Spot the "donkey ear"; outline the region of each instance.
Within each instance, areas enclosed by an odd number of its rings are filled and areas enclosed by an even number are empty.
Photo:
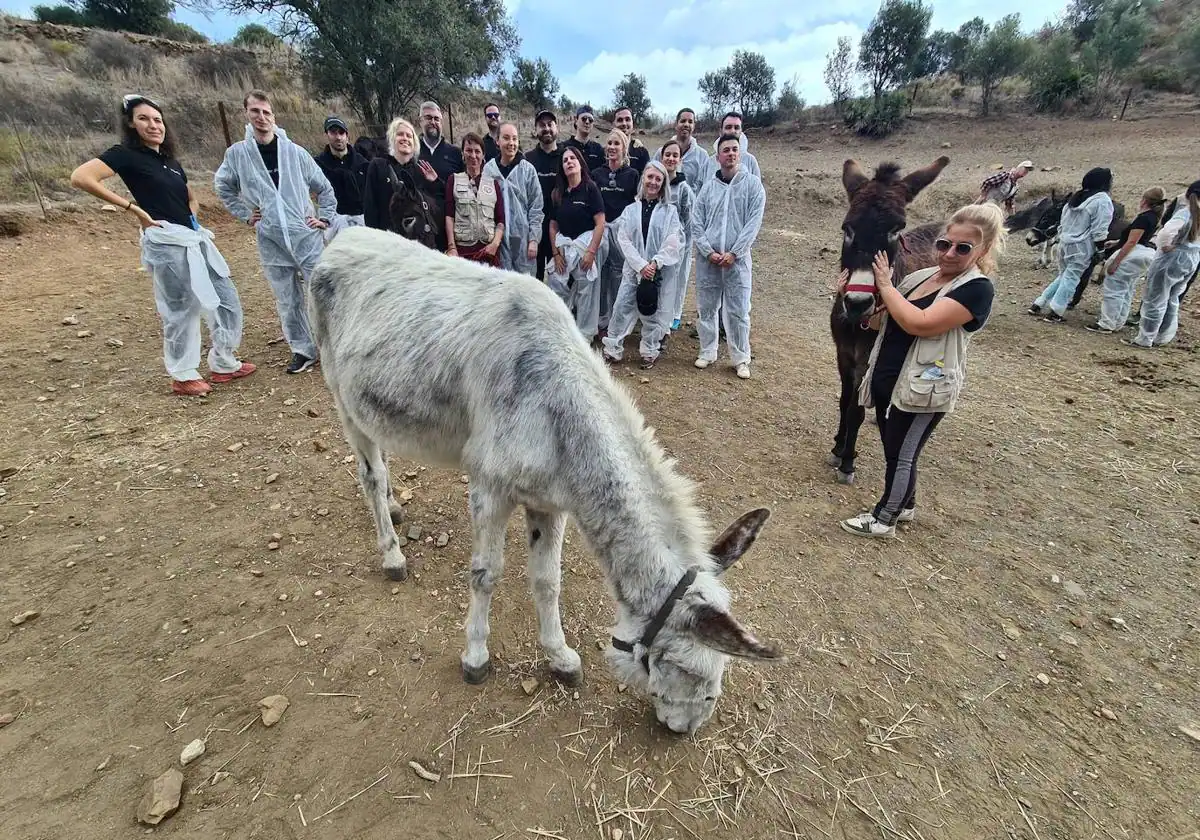
[[[783,655],[776,644],[761,641],[729,614],[706,604],[694,610],[693,617],[692,631],[703,645],[728,655],[756,659],[778,659]]]
[[[937,178],[950,161],[949,157],[941,156],[927,167],[912,171],[901,180],[907,191],[907,199],[910,203],[919,193]]]
[[[769,509],[762,508],[745,513],[728,526],[710,548],[710,553],[720,566],[719,574],[724,572],[734,563],[751,547],[771,513]]]
[[[843,173],[843,184],[849,197],[851,197],[864,185],[868,182],[868,178],[856,160],[849,159],[844,162]]]

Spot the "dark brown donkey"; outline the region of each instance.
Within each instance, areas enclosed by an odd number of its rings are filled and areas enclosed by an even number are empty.
[[[843,183],[849,198],[849,208],[842,225],[844,237],[841,253],[841,269],[851,272],[847,286],[835,296],[830,319],[841,385],[839,426],[828,462],[837,469],[838,483],[853,484],[857,439],[865,415],[857,394],[878,332],[868,322],[880,303],[871,266],[876,253],[886,251],[899,279],[908,273],[937,263],[933,244],[941,225],[926,225],[904,233],[908,204],[943,171],[950,159],[942,156],[929,166],[901,177],[897,163],[882,163],[870,179],[853,159],[844,162]]]

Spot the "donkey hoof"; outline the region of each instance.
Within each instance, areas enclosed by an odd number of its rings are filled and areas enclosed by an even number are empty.
[[[389,503],[389,517],[393,525],[393,526],[400,525],[404,519],[404,508],[394,500]]]
[[[462,665],[463,678],[466,683],[473,685],[478,685],[484,683],[491,674],[492,668],[490,658],[481,665],[476,667],[469,666],[464,663]]]
[[[563,685],[569,687],[579,687],[583,682],[583,674],[581,669],[577,670],[566,670],[551,668],[549,673],[553,679]]]
[[[836,474],[838,484],[847,485],[853,485],[855,482],[855,472],[846,473],[838,470]]]
[[[382,568],[386,578],[393,581],[403,581],[407,579],[408,573],[407,564],[390,567],[386,566]]]
[[[835,453],[831,452],[826,455],[825,459],[828,466],[839,467],[842,462],[842,457]]]

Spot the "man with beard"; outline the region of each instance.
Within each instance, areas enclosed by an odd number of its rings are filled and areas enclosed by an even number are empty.
[[[488,103],[483,110],[488,131],[483,136],[485,163],[499,157],[501,153],[499,142],[501,123],[501,115],[499,106],[494,103]]]
[[[552,248],[549,235],[550,209],[552,205],[551,195],[555,185],[562,154],[562,145],[557,141],[558,131],[555,113],[549,110],[540,110],[535,117],[535,131],[539,144],[524,157],[535,169],[542,192],[545,212],[542,224],[542,233],[538,246],[536,264],[536,278],[544,280],[546,263],[552,257]]]
[[[640,176],[645,166],[650,160],[650,154],[647,148],[635,135],[633,114],[630,108],[622,106],[617,109],[614,116],[614,127],[625,133],[630,139],[628,152],[629,164]]]
[[[420,146],[418,159],[428,161],[442,180],[447,183],[454,174],[466,171],[461,151],[451,143],[444,142],[441,133],[442,113],[437,102],[427,101],[420,106]]]
[[[574,146],[582,152],[589,172],[606,164],[606,158],[604,148],[599,142],[590,139],[590,134],[595,121],[595,115],[591,105],[583,105],[577,109],[574,122],[574,134],[566,141],[565,145]]]
[[[334,190],[337,200],[337,216],[331,221],[325,240],[330,241],[342,228],[363,225],[363,191],[368,161],[349,143],[348,130],[345,122],[335,115],[325,119],[324,128],[328,142],[324,150],[314,158]]]

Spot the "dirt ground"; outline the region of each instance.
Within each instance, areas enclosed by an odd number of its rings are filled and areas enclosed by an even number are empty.
[[[816,130],[752,140],[767,180],[768,215],[755,252],[754,379],[739,382],[725,364],[699,373],[686,329],[654,371],[618,370],[718,527],[752,506],[775,511],[755,550],[729,575],[740,617],[787,648],[788,662],[772,667],[732,666],[716,716],[691,740],[660,731],[644,701],[613,682],[597,648],[612,614],[598,569],[572,536],[565,563],[564,616],[568,639],[584,655],[586,682],[577,692],[549,683],[542,669],[515,518],[506,578],[492,611],[494,677],[481,688],[463,684],[459,669],[470,545],[462,477],[394,461],[394,484],[411,492],[406,525],[422,532],[405,550],[418,573],[400,585],[383,580],[365,505],[321,375],[284,376],[287,351],[249,233],[208,204],[204,213],[234,271],[248,316],[243,352],[261,371],[200,401],[173,398],[161,366],[158,324],[130,218],[90,211],[0,242],[0,469],[0,610],[0,711],[16,718],[0,730],[0,838],[130,837],[146,783],[177,763],[184,744],[204,737],[208,751],[187,767],[181,809],[151,832],[190,838],[748,838],[1195,838],[1200,821],[1200,648],[1198,634],[1200,300],[1189,300],[1176,347],[1140,352],[1081,329],[1099,306],[1092,289],[1066,327],[1048,326],[1023,312],[1048,275],[1018,239],[1003,260],[995,316],[974,343],[967,400],[933,438],[924,461],[919,516],[895,541],[868,543],[841,533],[836,521],[872,504],[883,480],[875,426],[864,426],[857,486],[838,486],[824,461],[836,424],[836,376],[826,319],[844,201],[839,179],[844,157],[922,165],[945,152],[952,165],[913,206],[910,222],[935,219],[969,198],[992,164],[1034,158],[1027,194],[1074,183],[1090,165],[1113,167],[1117,198],[1131,204],[1152,183],[1175,191],[1196,177],[1200,146],[1192,116],[1130,123],[924,120],[893,140],[869,144]],[[274,728],[259,723],[255,703],[277,693],[292,703]],[[436,783],[417,777],[410,760],[442,775]],[[29,609],[41,613],[17,627],[7,619]]]

